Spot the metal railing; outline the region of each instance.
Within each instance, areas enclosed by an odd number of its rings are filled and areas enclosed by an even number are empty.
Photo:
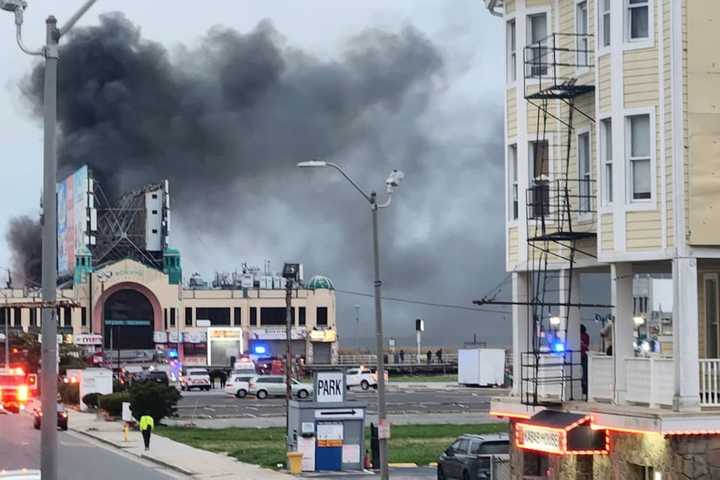
[[[338,365],[374,365],[376,361],[376,354],[340,354],[338,357]],[[387,365],[427,365],[427,361],[426,352],[422,353],[420,362],[417,361],[417,352],[405,352],[404,359],[395,359],[394,353],[387,353],[388,359]],[[442,360],[440,362],[433,351],[430,364],[457,364],[457,354],[449,353],[442,355]]]
[[[595,181],[590,179],[571,179],[561,178],[552,180],[545,179],[535,180],[526,193],[527,219],[541,219],[554,224],[559,231],[568,228],[568,224],[579,216],[596,213]]]
[[[578,94],[577,89],[584,90],[593,88],[590,83],[583,85],[578,82],[578,74],[593,68],[594,53],[591,48],[593,36],[589,34],[563,33],[553,33],[545,37],[529,44],[524,47],[525,86],[526,96],[535,92],[546,92],[550,90],[555,90],[554,95],[571,94]],[[526,82],[531,79],[531,83]]]

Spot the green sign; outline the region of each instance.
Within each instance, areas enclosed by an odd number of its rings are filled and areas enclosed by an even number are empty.
[[[150,326],[150,320],[105,320],[105,325],[108,326]]]

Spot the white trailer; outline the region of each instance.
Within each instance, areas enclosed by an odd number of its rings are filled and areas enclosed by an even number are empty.
[[[458,350],[458,383],[462,385],[483,386],[501,386],[504,384],[505,366],[505,350],[501,349],[495,349],[480,348],[476,349],[462,349]]]

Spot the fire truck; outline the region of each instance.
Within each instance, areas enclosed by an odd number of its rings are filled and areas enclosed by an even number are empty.
[[[17,413],[24,409],[30,395],[30,387],[28,384],[28,378],[22,368],[0,368],[0,406],[8,412]]]

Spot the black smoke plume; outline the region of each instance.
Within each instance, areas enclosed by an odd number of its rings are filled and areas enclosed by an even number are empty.
[[[41,227],[39,221],[27,216],[20,216],[10,220],[6,236],[6,240],[12,252],[11,267],[14,286],[39,286],[41,279]]]
[[[501,248],[502,224],[482,225],[485,214],[502,212],[502,166],[491,162],[502,156],[501,102],[485,106],[469,100],[467,117],[449,120],[465,129],[471,113],[488,115],[481,128],[497,136],[492,141],[444,145],[442,140],[455,126],[427,117],[434,100],[446,86],[443,56],[430,41],[410,25],[396,33],[370,29],[350,39],[336,60],[322,59],[290,46],[267,20],[248,33],[214,26],[197,44],[170,49],[142,37],[140,29],[121,14],[104,14],[99,25],[75,31],[61,49],[59,76],[59,159],[61,176],[87,163],[111,196],[168,177],[173,201],[173,242],[182,249],[186,270],[235,269],[243,259],[259,264],[266,258],[303,261],[308,271],[327,273],[338,285],[367,291],[370,261],[369,208],[333,171],[304,172],[294,167],[297,162],[319,158],[342,163],[361,184],[380,187],[392,168],[404,169],[407,178],[392,207],[382,215],[383,270],[389,290],[423,298],[435,296],[469,305],[478,290],[497,281],[502,261],[494,258],[486,269],[468,259],[480,257],[482,248]],[[34,69],[23,89],[37,110],[42,104],[42,69]],[[341,325],[357,299],[338,297]],[[400,308],[389,313],[408,322],[424,313]]]

